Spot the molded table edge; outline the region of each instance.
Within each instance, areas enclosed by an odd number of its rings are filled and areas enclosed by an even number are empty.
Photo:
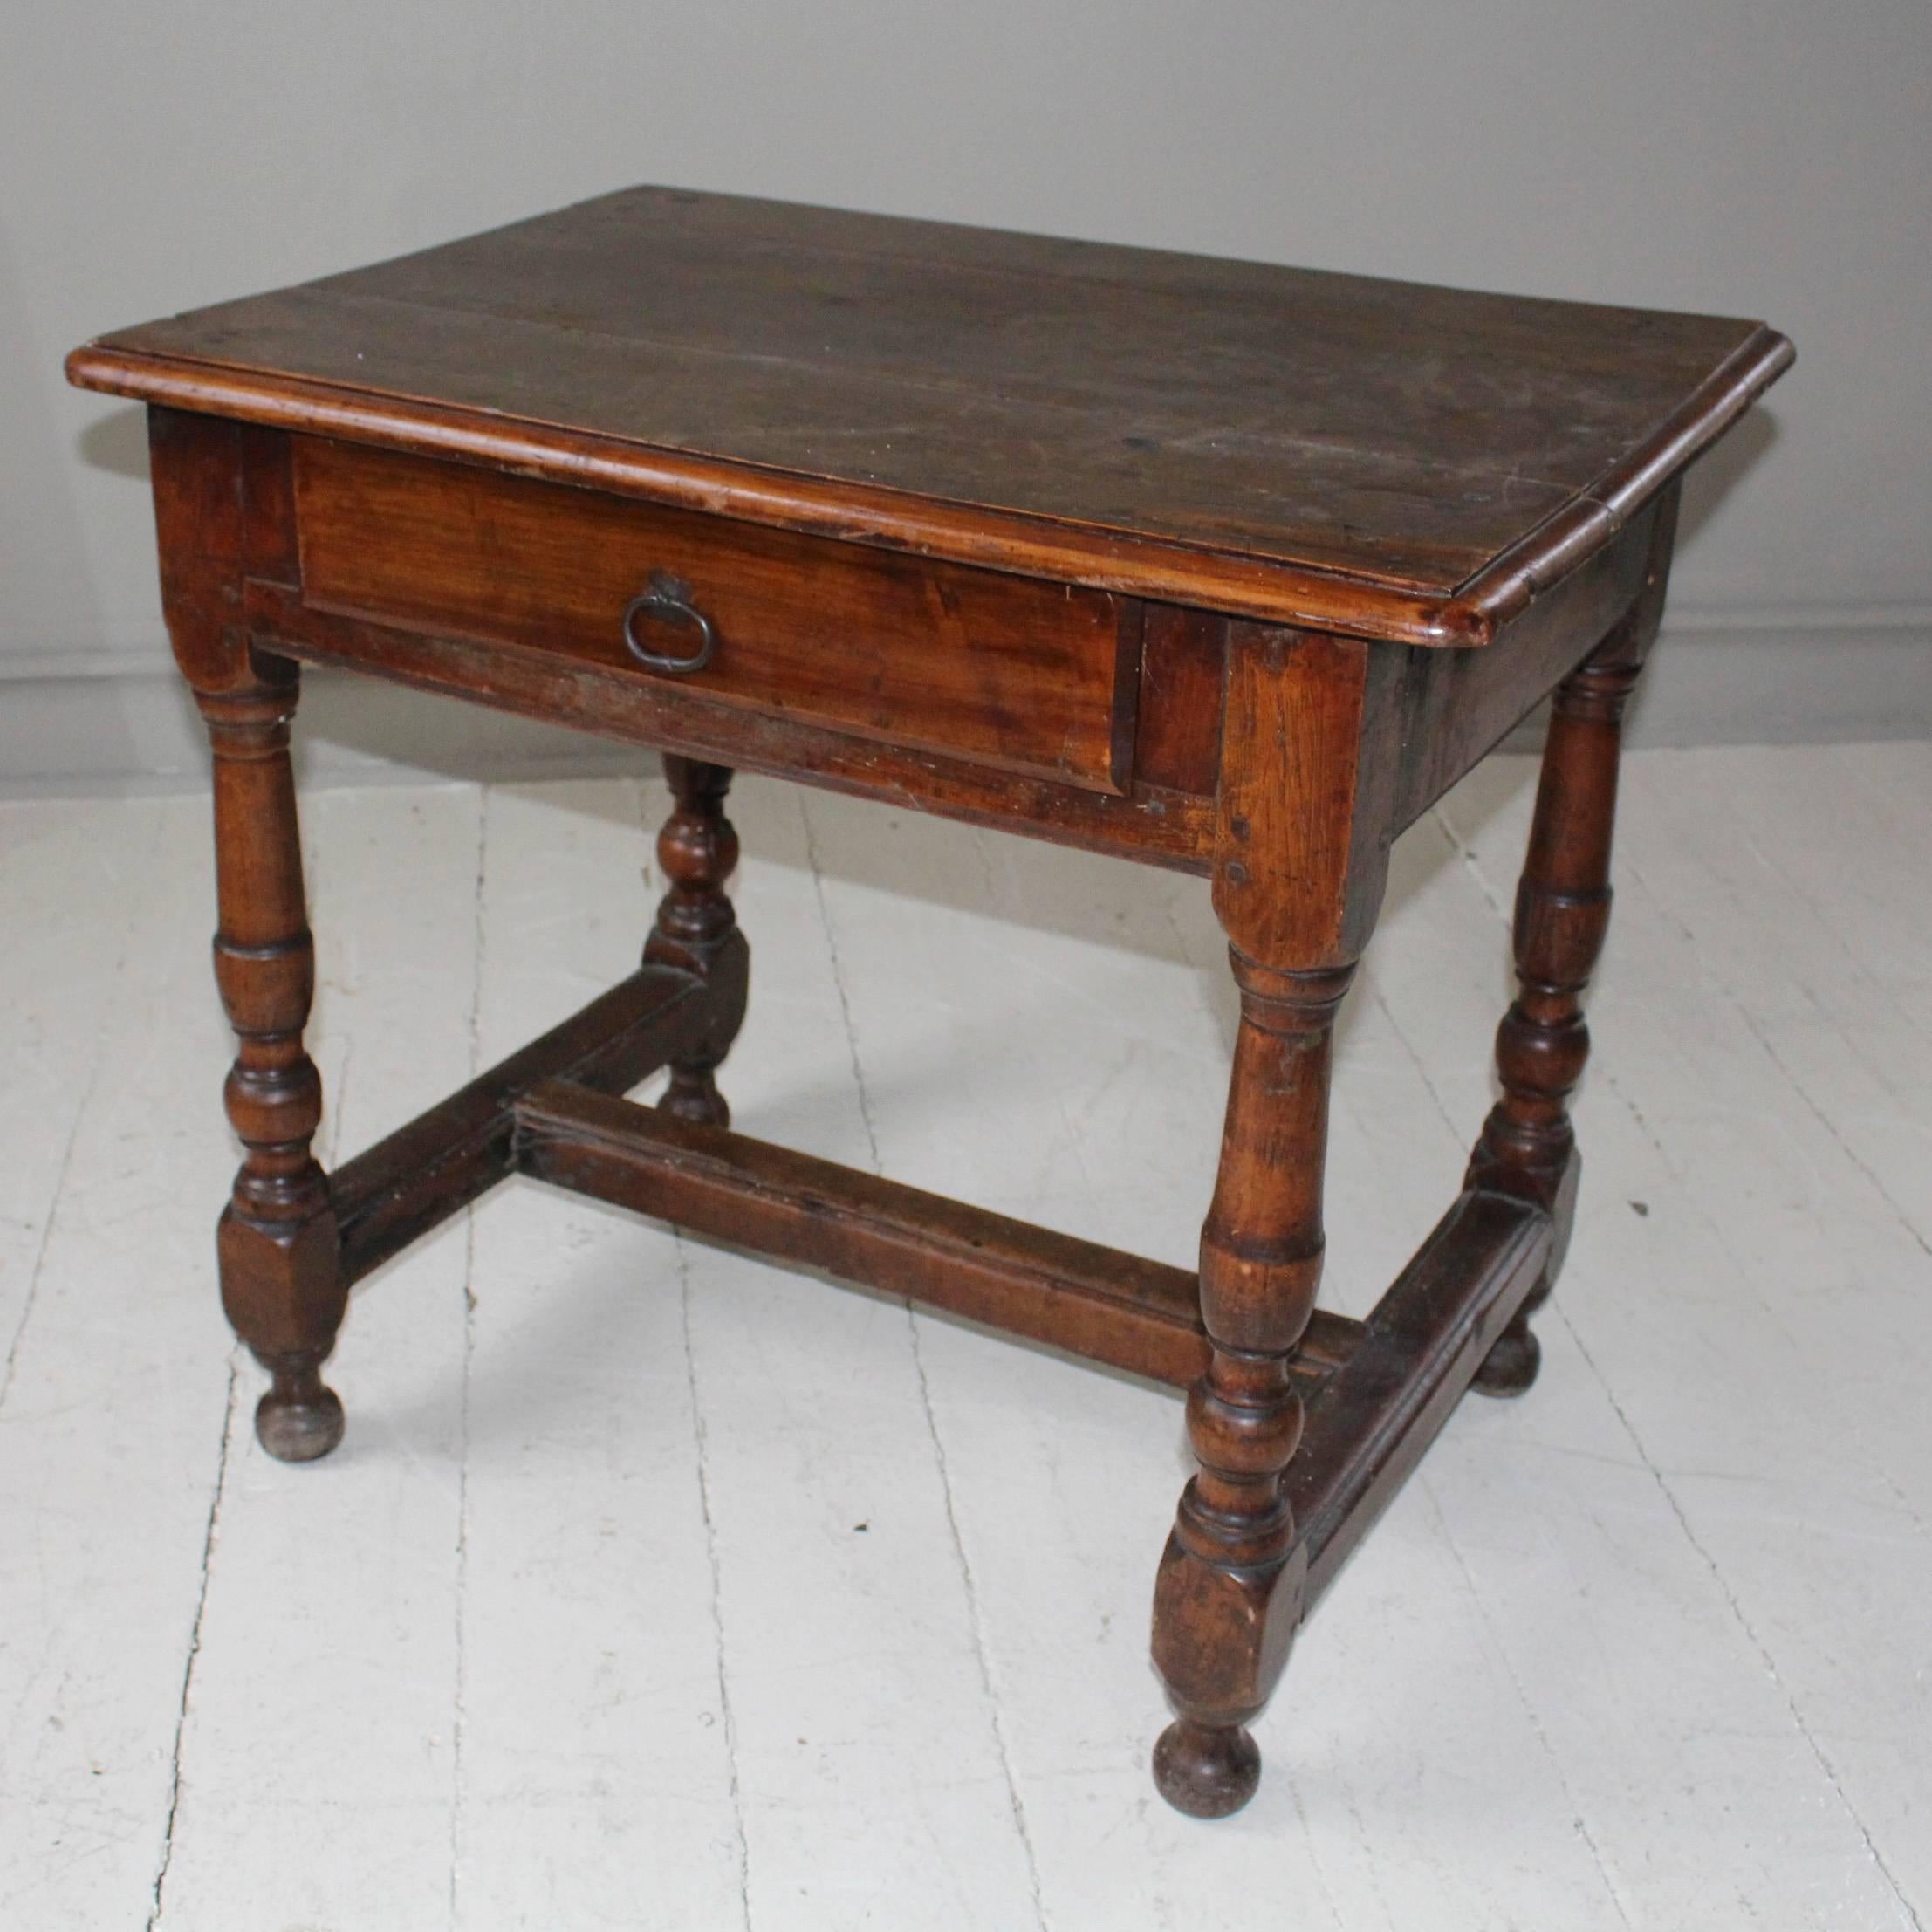
[[[1302,565],[1010,510],[963,504],[642,445],[471,408],[91,341],[66,358],[66,375],[73,385],[181,410],[461,461],[724,517],[1285,625],[1404,645],[1466,648],[1484,646],[1538,594],[1604,545],[1671,476],[1717,440],[1795,358],[1789,340],[1764,325],[1604,476],[1445,597]]]

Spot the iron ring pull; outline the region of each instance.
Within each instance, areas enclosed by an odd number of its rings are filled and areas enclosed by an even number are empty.
[[[703,669],[713,659],[719,641],[713,624],[693,603],[691,587],[686,581],[661,571],[652,572],[646,588],[626,606],[620,627],[627,647],[636,661],[654,670],[676,675],[688,675]],[[634,627],[640,614],[695,628],[698,637],[697,649],[688,656],[678,656],[651,651],[640,643]]]

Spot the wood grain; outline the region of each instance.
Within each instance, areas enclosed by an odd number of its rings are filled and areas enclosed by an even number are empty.
[[[464,1086],[337,1168],[330,1178],[330,1196],[339,1230],[343,1278],[351,1285],[514,1171],[514,1106],[517,1096],[544,1078],[564,1076],[596,1091],[627,1092],[678,1054],[702,1042],[713,1025],[711,995],[694,976],[661,966],[645,966]]]
[[[1542,304],[641,191],[373,270],[152,329],[77,355],[75,376],[150,397],[166,613],[215,743],[221,990],[240,1043],[228,1109],[247,1152],[221,1238],[225,1304],[272,1376],[261,1440],[288,1459],[326,1453],[342,1411],[319,1379],[354,1268],[381,1259],[517,1164],[531,1173],[1111,1364],[1187,1383],[1195,1460],[1155,1581],[1154,1660],[1177,1716],[1154,1750],[1156,1786],[1183,1812],[1220,1817],[1257,1790],[1258,1717],[1313,1593],[1425,1450],[1463,1386],[1522,1387],[1535,1357],[1523,1319],[1561,1259],[1577,1173],[1566,1102],[1585,1057],[1579,997],[1604,932],[1619,715],[1661,614],[1680,472],[1790,360],[1789,345],[1755,325]],[[713,1075],[744,1016],[748,951],[725,887],[739,854],[724,798],[736,764],[1210,873],[1241,1005],[1214,1188],[1193,1276],[733,1134]],[[299,660],[316,658],[660,747],[675,805],[657,846],[667,888],[644,956],[703,997],[666,1000],[644,975],[386,1141],[332,1193],[314,1153],[321,1080],[303,1042],[313,977],[287,738]],[[1502,1085],[1458,1202],[1363,1330],[1318,1314],[1336,1017],[1381,906],[1393,839],[1554,682],[1558,697],[1517,926],[1520,992],[1497,1039]],[[698,661],[652,660],[629,629],[643,613],[706,640]],[[673,1079],[654,1113],[592,1089],[663,1058]],[[1296,1459],[1314,1387],[1326,1403],[1305,1464]]]
[[[1204,798],[1214,796],[1220,764],[1221,695],[1227,648],[1227,620],[1212,613],[1153,604],[1145,607],[1134,770],[1143,783]]]
[[[719,702],[673,680],[636,676],[576,663],[540,648],[437,635],[310,609],[289,591],[261,583],[250,586],[246,610],[255,634],[296,660],[350,667],[404,684],[457,695],[504,710],[737,768],[797,778],[834,790],[1183,870],[1206,870],[1213,842],[1213,800],[1137,784],[1131,797],[986,767],[954,757],[895,747]]]
[[[1557,687],[1542,762],[1534,819],[1516,897],[1513,940],[1518,990],[1497,1032],[1496,1059],[1501,1090],[1471,1155],[1467,1182],[1538,1205],[1552,1217],[1553,1244],[1537,1283],[1481,1367],[1476,1382],[1486,1394],[1512,1395],[1526,1390],[1538,1374],[1541,1350],[1528,1318],[1549,1296],[1568,1247],[1581,1166],[1567,1103],[1584,1070],[1591,1044],[1581,1001],[1607,935],[1612,900],[1611,862],[1625,710],[1659,627],[1668,588],[1678,505],[1675,487],[1661,502],[1652,529],[1640,593],[1607,638]]]
[[[657,839],[658,867],[668,884],[643,950],[644,963],[665,965],[695,976],[706,988],[709,1025],[683,1050],[670,1056],[671,1080],[659,1105],[676,1118],[728,1127],[730,1112],[714,1079],[743,1019],[749,989],[749,948],[724,887],[740,854],[738,837],[724,809],[733,773],[725,766],[671,754],[664,759],[664,771],[676,802]]]
[[[213,947],[216,979],[237,1047],[223,1099],[244,1156],[216,1232],[223,1305],[233,1326],[272,1377],[257,1408],[256,1432],[269,1453],[286,1461],[310,1461],[330,1452],[344,1432],[343,1406],[319,1374],[332,1347],[347,1298],[327,1178],[312,1150],[324,1105],[319,1074],[303,1042],[314,991],[314,946],[308,926],[289,730],[299,697],[299,668],[287,661],[250,654],[248,676],[195,695],[209,731],[219,920]]]
[[[726,514],[1250,615],[1403,641],[1473,645],[1606,541],[1784,371],[1791,346],[1757,324],[1459,291],[642,188],[342,277],[118,333],[75,353],[74,380],[186,408],[460,456]]]
[[[410,627],[535,646],[629,679],[674,682],[636,663],[623,641],[622,613],[655,572],[682,579],[720,640],[714,662],[674,684],[718,702],[1101,790],[1124,791],[1138,666],[1121,638],[1138,647],[1138,615],[1113,596],[1002,573],[915,560],[869,546],[836,543],[405,456],[303,437],[295,442],[295,489],[305,598],[314,606]],[[682,654],[689,641],[656,627],[649,647]]]
[[[1284,1485],[1308,1563],[1303,1615],[1307,1613],[1433,1442],[1490,1348],[1534,1287],[1549,1259],[1552,1230],[1548,1215],[1531,1203],[1472,1190],[1459,1196],[1379,1303],[1344,1369],[1309,1401],[1306,1427]]]
[[[517,1159],[524,1172],[722,1239],[749,1246],[1170,1384],[1186,1386],[1200,1373],[1209,1352],[1193,1274],[1036,1227],[805,1154],[599,1094],[566,1080],[544,1080],[517,1103]],[[1298,1387],[1316,1387],[1346,1359],[1359,1330],[1347,1319],[1326,1314],[1314,1324],[1296,1365]]]

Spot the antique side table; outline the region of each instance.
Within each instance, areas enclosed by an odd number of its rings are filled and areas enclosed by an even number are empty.
[[[1512,1394],[1537,1373],[1529,1313],[1550,1291],[1572,1223],[1579,1166],[1566,1105],[1588,1044],[1579,1001],[1605,933],[1620,716],[1661,613],[1681,475],[1792,361],[1789,343],[1755,323],[1523,299],[658,189],[636,189],[376,267],[105,337],[69,359],[73,381],[148,403],[165,617],[211,737],[219,915],[214,969],[239,1044],[225,1101],[245,1154],[217,1235],[223,1306],[271,1378],[256,1425],[271,1454],[307,1460],[339,1442],[343,1408],[320,1377],[353,1283],[508,1175],[524,1173],[1183,1387],[1196,1458],[1154,1584],[1153,1653],[1177,1715],[1154,1750],[1159,1789],[1196,1816],[1232,1812],[1259,1777],[1250,1735],[1298,1624],[1468,1387]],[[748,951],[723,887],[737,853],[724,802],[736,765],[1209,876],[1242,1006],[1217,1176],[1194,1275],[1017,1223],[733,1134],[715,1079],[746,1007]],[[302,662],[337,665],[662,750],[678,805],[658,844],[669,888],[632,976],[331,1175],[311,1154],[323,1099],[302,1038],[313,978],[288,744]],[[1463,1190],[1365,1323],[1316,1308],[1332,1022],[1375,921],[1391,840],[1552,690],[1555,696],[1514,935],[1520,990],[1497,1038],[1501,1093],[1476,1143]],[[667,1066],[670,1086],[654,1111],[622,1096]]]

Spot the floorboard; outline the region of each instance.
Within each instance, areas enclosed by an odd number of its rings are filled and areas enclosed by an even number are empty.
[[[220,1130],[192,1134],[180,1115],[182,1093],[216,1094],[205,1070],[222,1064],[221,1018],[208,990],[208,935],[213,918],[205,806],[185,798],[123,807],[12,806],[5,814],[9,1014],[32,1052],[3,1063],[10,1136],[49,1075],[72,1080],[69,1107],[51,1107],[40,1171],[54,1184],[29,1230],[30,1277],[16,1298],[0,1425],[0,1924],[31,1926],[146,1926],[170,1853],[184,1681],[195,1648],[230,1393],[230,1343],[209,1283],[212,1204],[223,1196],[233,1166]],[[17,911],[31,928],[38,895],[68,944],[52,957],[12,921]],[[91,930],[68,899],[89,894],[99,919]],[[24,881],[23,852],[48,861]],[[139,862],[125,868],[112,854],[120,840]]]
[[[230,1425],[200,1630],[180,1741],[181,1789],[159,1932],[226,1932],[262,1927],[268,1900],[301,1900],[298,1923],[346,1927],[440,1923],[449,1900],[455,1731],[464,1247],[461,1226],[442,1230],[381,1272],[355,1298],[329,1378],[349,1403],[349,1428],[325,1486],[265,1456],[252,1436],[256,1372],[244,1366]],[[312,1050],[333,1103],[321,1137],[324,1155],[349,1151],[387,1131],[473,1072],[474,938],[483,811],[477,791],[451,788],[396,800],[373,791],[319,793],[305,817],[306,867],[317,915],[318,990]],[[191,1077],[175,1097],[209,1091]],[[178,1290],[192,1298],[198,1266]]]
[[[206,808],[195,798],[0,805],[0,1924],[182,1928],[597,1927],[1216,1932],[1255,1924],[1254,1898],[1310,1928],[1905,1928],[1932,1925],[1925,1750],[1932,1709],[1932,899],[1922,888],[1932,747],[1905,744],[1635,754],[1628,761],[1613,933],[1590,1011],[1598,1052],[1579,1104],[1583,1202],[1536,1390],[1520,1403],[1467,1402],[1305,1631],[1260,1735],[1269,1771],[1250,1810],[1214,1827],[1183,1822],[1152,1796],[1144,1756],[1161,1716],[1145,1647],[1152,1568],[1188,1464],[1174,1395],[523,1182],[501,1189],[365,1285],[332,1370],[351,1426],[333,1461],[287,1470],[252,1443],[256,1369],[230,1346],[214,1298],[209,1226],[233,1162],[216,1105],[225,1045],[207,972]],[[1236,1007],[1201,883],[750,779],[735,793],[755,997],[723,1083],[745,1131],[1184,1265],[1209,1187]],[[353,1152],[628,969],[656,894],[649,839],[668,801],[655,779],[320,792],[308,810],[327,1154]],[[1479,771],[1398,846],[1381,936],[1341,1018],[1330,1193],[1329,1303],[1363,1313],[1442,1209],[1484,1107],[1532,765],[1505,757]]]
[[[734,1787],[701,1467],[674,1237],[558,1191],[513,1186],[473,1209],[462,1492],[460,1750],[452,1922],[458,1928],[732,1929],[743,1925],[743,1840]],[[641,873],[649,850],[637,782],[493,790],[479,918],[478,1053],[490,1065],[633,969],[652,893]]]

